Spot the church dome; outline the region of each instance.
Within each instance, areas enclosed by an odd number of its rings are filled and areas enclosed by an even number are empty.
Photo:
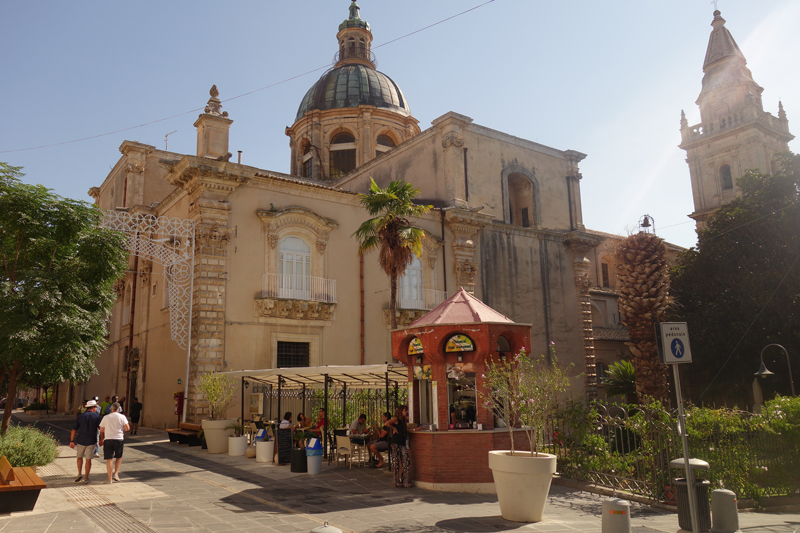
[[[354,108],[360,105],[369,105],[393,111],[406,116],[411,114],[408,104],[399,86],[388,76],[378,71],[361,64],[346,64],[332,69],[327,72],[308,90],[301,103],[297,112],[296,121],[300,120],[309,110],[326,110],[344,108]]]

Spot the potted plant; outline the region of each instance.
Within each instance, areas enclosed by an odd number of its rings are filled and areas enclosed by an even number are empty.
[[[559,405],[558,396],[569,387],[570,381],[566,369],[559,365],[553,351],[549,359],[545,356],[529,357],[523,347],[515,356],[497,361],[487,361],[484,377],[484,387],[480,395],[485,407],[494,410],[497,417],[509,431],[510,450],[493,450],[489,452],[489,466],[492,471],[502,515],[506,520],[521,522],[536,522],[541,520],[553,475],[556,471],[556,456],[539,451],[545,442],[545,429],[547,421],[556,411]],[[528,450],[514,450],[514,432],[517,427],[523,429],[529,444]]]
[[[230,426],[234,420],[225,418],[227,411],[231,406],[234,400],[235,378],[215,372],[200,376],[198,387],[208,403],[211,418],[202,420],[201,424],[207,447],[209,453],[226,453],[228,449],[228,437],[234,434]]]
[[[233,431],[234,435],[228,437],[228,456],[244,456],[246,452],[248,443],[247,442],[247,438],[244,434],[244,424],[236,420],[225,428]]]
[[[272,426],[273,425],[267,423],[265,435],[262,439],[256,439],[256,462],[263,463],[272,463],[274,459],[274,449],[275,443]]]

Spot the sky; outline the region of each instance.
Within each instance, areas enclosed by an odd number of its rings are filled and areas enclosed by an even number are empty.
[[[360,1],[361,17],[371,25],[378,70],[390,76],[401,88],[423,130],[449,110],[469,116],[478,124],[562,150],[572,149],[588,154],[580,166],[584,224],[591,229],[627,236],[645,213],[653,218],[658,236],[686,248],[696,243],[689,171],[680,144],[680,112],[685,110],[690,126],[701,122],[697,105],[714,4],[706,0],[597,1],[473,0]],[[118,148],[127,139],[164,148],[167,133],[170,152],[196,153],[195,120],[207,102],[210,85],[217,84],[224,107],[234,121],[230,134],[230,152],[243,151],[243,164],[288,173],[290,152],[284,129],[292,123],[303,95],[333,62],[338,24],[348,16],[349,0],[264,1],[248,0],[28,2],[0,1],[0,95],[3,109],[0,124],[0,161],[24,168],[26,182],[43,184],[62,196],[92,201],[86,191],[101,184],[120,156]],[[789,0],[719,0],[718,6],[763,92],[765,110],[775,115],[781,98],[793,131],[800,128],[800,31],[800,2]],[[789,148],[797,153],[800,141],[792,141]]]

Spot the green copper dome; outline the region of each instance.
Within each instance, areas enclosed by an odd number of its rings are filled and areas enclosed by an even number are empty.
[[[310,110],[324,110],[344,108],[354,108],[360,105],[368,105],[390,110],[406,116],[410,115],[410,109],[402,92],[395,82],[385,74],[360,64],[351,64],[338,67],[328,71],[308,90],[299,107],[295,121],[299,120]]]
[[[349,8],[349,18],[345,20],[340,24],[339,29],[340,30],[350,27],[359,27],[368,30],[370,29],[369,24],[365,21],[360,18],[360,9],[355,0],[353,0]]]

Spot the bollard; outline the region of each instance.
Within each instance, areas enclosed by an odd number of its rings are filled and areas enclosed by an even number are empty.
[[[339,529],[329,525],[327,521],[325,521],[323,526],[318,527],[313,529],[310,533],[344,533]]]
[[[631,529],[630,510],[630,502],[623,499],[609,499],[602,502],[602,533],[630,533]]]
[[[738,516],[737,499],[735,493],[729,490],[722,489],[712,490],[711,501],[712,523],[711,531],[717,533],[740,533]]]

